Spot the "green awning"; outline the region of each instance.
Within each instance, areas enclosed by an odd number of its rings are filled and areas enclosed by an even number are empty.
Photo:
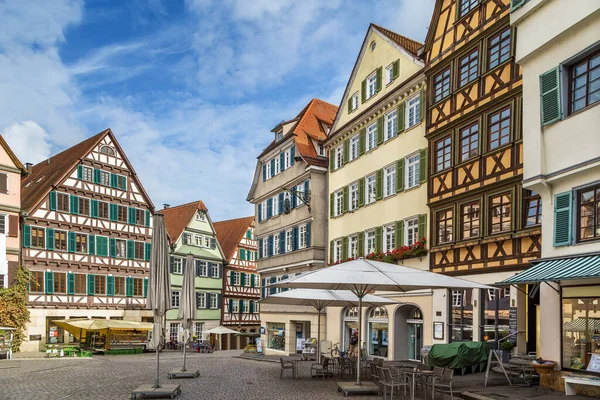
[[[532,267],[497,284],[517,284],[536,283],[548,281],[551,282],[558,282],[563,280],[567,280],[589,278],[600,278],[600,255],[585,256],[546,260],[539,260],[532,262]]]

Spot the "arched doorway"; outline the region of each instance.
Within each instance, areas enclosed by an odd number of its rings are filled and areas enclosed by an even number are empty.
[[[407,304],[398,307],[395,312],[394,356],[396,360],[420,360],[420,353],[423,346],[423,315],[421,310],[418,306]]]
[[[367,344],[368,354],[377,356],[386,357],[388,356],[388,344],[389,322],[389,318],[387,310],[385,307],[374,307],[369,309],[368,318],[368,334],[366,338]]]
[[[358,334],[358,307],[349,307],[344,309],[342,316],[343,320],[342,337],[342,342],[340,346],[340,351],[345,351],[349,348],[350,340],[353,334]]]

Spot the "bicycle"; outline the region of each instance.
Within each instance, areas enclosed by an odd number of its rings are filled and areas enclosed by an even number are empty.
[[[338,346],[339,344],[339,342],[334,344],[332,349],[330,353],[332,358],[339,357],[340,355],[340,351]]]

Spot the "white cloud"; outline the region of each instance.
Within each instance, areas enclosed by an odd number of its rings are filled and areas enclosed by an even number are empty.
[[[7,127],[2,131],[2,135],[13,151],[22,163],[29,163],[35,164],[49,158],[51,154],[51,150],[49,134],[40,126],[34,121],[29,120],[19,123],[15,123]]]

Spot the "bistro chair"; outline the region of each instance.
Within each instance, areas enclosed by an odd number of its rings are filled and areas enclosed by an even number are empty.
[[[438,390],[442,395],[443,400],[447,392],[449,392],[452,400],[453,400],[452,380],[454,372],[454,370],[449,368],[444,369],[438,368],[434,368],[434,375],[432,379],[432,399],[436,398],[435,397],[435,391]],[[436,375],[436,369],[442,370],[440,377],[439,370]]]
[[[409,384],[405,378],[401,379],[395,379],[392,374],[389,368],[383,368],[379,367],[380,375],[381,379],[380,382],[380,386],[383,390],[383,396],[384,400],[386,399],[387,395],[387,388],[390,387],[390,399],[393,400],[394,396],[394,388],[400,389],[402,386],[404,389],[403,398],[407,397],[406,396],[407,388]]]
[[[293,362],[289,361],[284,361],[283,358],[280,358],[281,369],[280,374],[280,379],[283,379],[283,377],[285,370],[291,370],[294,378],[296,377],[296,370],[295,365]]]
[[[340,377],[342,377],[343,376],[345,371],[349,371],[347,372],[353,377],[356,371],[356,361],[353,359],[347,358],[343,358],[345,359],[341,359],[340,372]]]
[[[322,376],[323,379],[327,376],[329,375],[329,361],[330,361],[328,357],[324,357],[321,363],[313,363],[311,366],[311,377],[315,377]]]

